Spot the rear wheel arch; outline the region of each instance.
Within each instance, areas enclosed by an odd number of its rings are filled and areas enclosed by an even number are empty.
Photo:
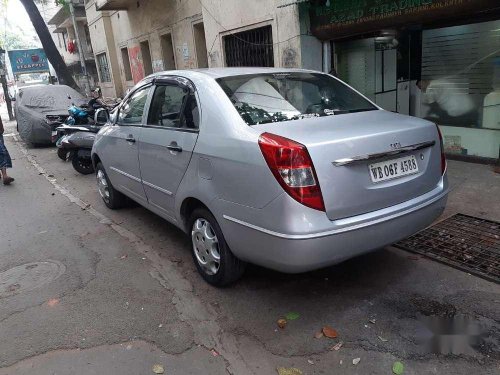
[[[98,163],[102,162],[101,161],[99,157],[95,152],[94,155],[93,153],[91,157],[92,159],[92,163],[94,167],[95,170],[96,168]]]
[[[204,208],[211,212],[209,208],[201,201],[199,199],[192,197],[188,197],[183,200],[181,205],[180,212],[184,229],[188,233],[190,233],[191,228],[188,228],[190,218],[192,213],[198,208]]]

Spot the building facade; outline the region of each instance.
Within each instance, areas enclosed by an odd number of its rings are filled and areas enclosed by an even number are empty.
[[[201,0],[133,0],[87,0],[85,6],[93,48],[96,55],[100,84],[106,96],[121,96],[149,73],[165,70],[231,66],[261,66],[321,68],[321,63],[311,58],[314,48],[317,54],[321,53],[321,42],[306,32],[297,6],[283,6],[285,0]]]
[[[86,0],[85,8],[101,86],[105,96],[122,96],[141,79],[155,71],[212,67],[249,66],[299,67],[334,73],[382,107],[388,110],[429,119],[439,124],[443,134],[447,153],[459,156],[498,161],[500,149],[500,10],[496,0],[206,0]]]
[[[96,66],[86,14],[83,0],[72,0],[72,5],[74,12],[74,18],[71,14],[69,6],[59,6],[55,12],[47,22],[49,27],[52,32],[54,41],[62,57],[78,85],[88,93],[98,82],[98,78]],[[77,32],[81,46],[81,50],[78,44],[78,39],[76,34]],[[82,65],[82,59],[84,62],[84,68]]]
[[[500,11],[497,0],[330,0],[309,2],[300,6],[308,9],[312,34],[327,45],[331,55],[332,65],[338,76],[385,109],[428,119],[438,124],[444,137],[445,149],[448,155],[486,161],[498,162],[500,151]]]

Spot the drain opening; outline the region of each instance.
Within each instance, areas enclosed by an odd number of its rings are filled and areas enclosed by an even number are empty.
[[[0,298],[5,298],[24,292],[33,290],[49,283],[61,276],[65,272],[66,268],[61,262],[49,260],[51,261],[45,261],[29,263],[14,267],[0,273]]]
[[[467,272],[500,284],[500,223],[462,214],[456,214],[410,237],[395,244],[398,248],[423,255]]]

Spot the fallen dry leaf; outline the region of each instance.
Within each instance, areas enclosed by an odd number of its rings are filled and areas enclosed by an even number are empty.
[[[324,335],[325,336],[329,338],[336,338],[338,335],[337,331],[331,327],[328,326],[324,326],[322,330],[322,331]]]
[[[59,299],[55,298],[53,298],[48,300],[47,304],[49,307],[53,307],[59,303]]]
[[[343,344],[342,340],[341,342],[340,342],[333,346],[330,350],[338,351],[342,346]]]
[[[219,356],[219,353],[214,349],[212,349],[211,352],[211,354],[215,357]]]
[[[352,363],[354,364],[352,365],[356,365],[360,362],[361,358],[357,358],[353,359]]]
[[[281,375],[303,375],[302,371],[301,370],[296,368],[292,368],[278,367],[277,370],[278,374]]]
[[[318,331],[320,332],[316,332],[314,335],[315,338],[318,339],[322,338],[324,336],[323,333],[324,332]]]
[[[314,365],[314,361],[313,361],[309,359],[307,361],[310,365]]]
[[[277,323],[279,328],[284,329],[287,323],[287,320],[282,318],[280,319],[278,319]]]
[[[121,259],[125,259],[129,256],[128,255],[124,255],[119,258]]]
[[[164,374],[164,368],[163,366],[159,364],[155,364],[152,369],[153,373],[158,374]]]

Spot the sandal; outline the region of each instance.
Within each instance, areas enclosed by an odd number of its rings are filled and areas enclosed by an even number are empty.
[[[3,179],[3,184],[6,185],[10,185],[13,181],[14,183],[15,179],[11,177],[7,177]]]

